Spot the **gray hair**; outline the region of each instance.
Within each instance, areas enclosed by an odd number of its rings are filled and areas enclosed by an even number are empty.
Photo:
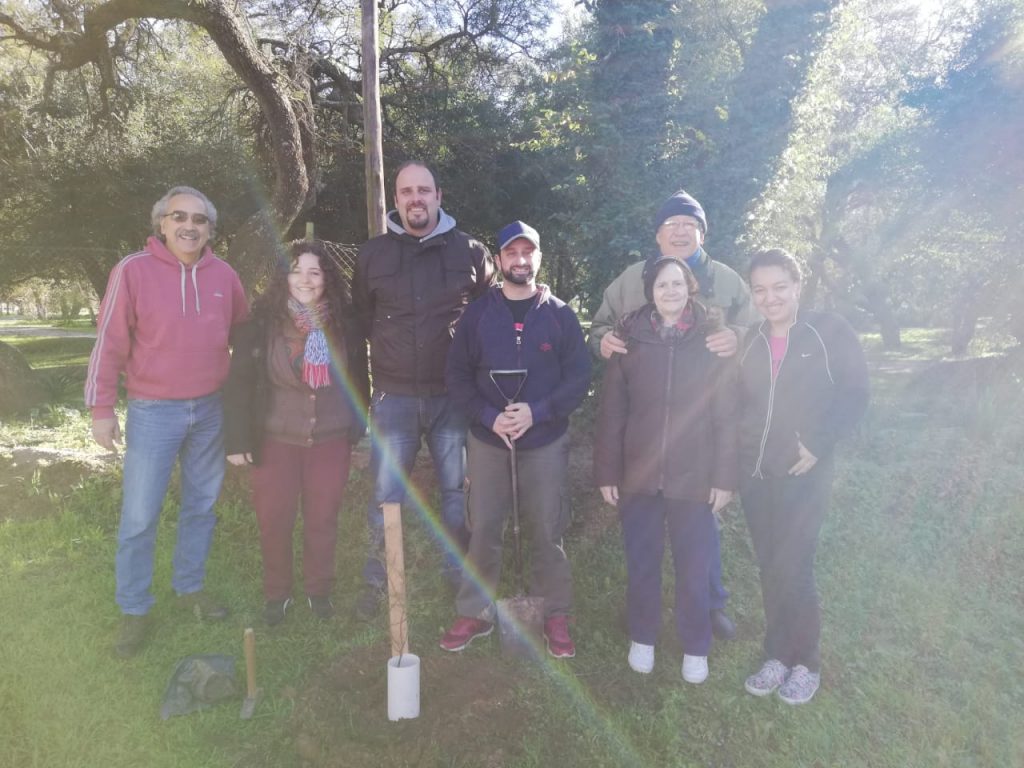
[[[177,195],[187,195],[195,197],[203,202],[205,210],[210,222],[210,238],[214,237],[217,220],[217,210],[210,200],[201,192],[193,187],[185,186],[175,186],[168,190],[153,206],[151,213],[151,220],[154,234],[160,238],[161,234],[160,224],[162,220],[168,212],[168,207],[170,199]]]

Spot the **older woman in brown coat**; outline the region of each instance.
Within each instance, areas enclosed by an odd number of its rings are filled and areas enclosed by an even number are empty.
[[[715,530],[714,514],[728,503],[736,486],[736,420],[733,366],[707,350],[704,338],[719,326],[696,300],[697,284],[690,270],[676,259],[664,258],[650,263],[643,276],[647,306],[625,318],[617,335],[627,340],[628,352],[609,359],[604,379],[594,456],[596,481],[606,502],[618,506],[627,561],[627,610],[631,644],[627,662],[637,673],[651,672],[661,613],[661,564],[664,552],[666,523],[673,556],[676,584],[675,611],[677,630],[684,649],[682,676],[687,682],[702,683],[708,675],[707,657],[712,637],[707,588]]]

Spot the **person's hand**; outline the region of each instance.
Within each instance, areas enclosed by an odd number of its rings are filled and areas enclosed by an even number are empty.
[[[738,347],[738,335],[730,328],[726,327],[709,335],[706,338],[706,346],[708,350],[720,357],[730,357],[736,354]]]
[[[731,502],[733,496],[733,492],[712,487],[709,498],[709,502],[712,506],[712,513],[717,517],[719,512]]]
[[[244,453],[240,453],[227,455],[227,461],[234,466],[244,466],[253,463],[252,454],[248,452]]]
[[[798,439],[798,449],[799,459],[788,471],[788,475],[797,476],[804,474],[814,467],[818,459]]]
[[[504,413],[506,417],[506,423],[511,427],[508,433],[510,440],[517,440],[531,428],[533,424],[532,410],[527,403],[514,403],[506,406]]]
[[[92,436],[95,442],[108,451],[115,453],[117,452],[117,444],[121,444],[121,432],[119,423],[116,417],[94,419],[92,422]]]
[[[510,423],[510,419],[506,413],[502,412],[497,417],[491,427],[492,431],[497,435],[510,450],[512,449],[512,443],[510,439],[510,434],[512,431],[512,427]]]
[[[627,348],[625,342],[612,331],[610,331],[601,338],[600,345],[600,353],[602,357],[607,360],[614,354],[627,354]]]
[[[618,486],[600,486],[600,491],[605,502],[613,506],[617,506],[619,498]]]

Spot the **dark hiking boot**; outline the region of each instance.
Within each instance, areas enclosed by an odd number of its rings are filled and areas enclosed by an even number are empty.
[[[114,652],[120,658],[129,658],[135,655],[142,648],[145,643],[150,621],[148,615],[136,615],[124,614],[122,621],[119,634],[114,646]]]
[[[265,602],[263,613],[263,620],[269,626],[275,626],[281,623],[284,619],[293,601],[290,597],[282,600],[270,600]]]
[[[736,635],[736,628],[734,623],[723,609],[712,609],[710,615],[713,635],[716,639],[728,641],[734,639]]]
[[[354,607],[354,612],[355,616],[359,621],[368,622],[373,620],[377,616],[384,601],[384,591],[379,587],[372,584],[366,584],[356,601]]]
[[[323,621],[331,619],[335,614],[335,609],[329,596],[308,596],[307,600],[310,608],[315,617]]]

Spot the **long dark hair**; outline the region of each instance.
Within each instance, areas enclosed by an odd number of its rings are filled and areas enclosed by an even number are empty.
[[[289,293],[288,276],[300,256],[308,253],[316,256],[325,281],[324,300],[328,305],[332,325],[337,326],[351,316],[351,304],[346,280],[337,261],[332,257],[321,242],[310,240],[300,240],[293,243],[288,249],[285,257],[279,260],[266,290],[254,301],[253,314],[282,323],[292,322],[288,307]]]

